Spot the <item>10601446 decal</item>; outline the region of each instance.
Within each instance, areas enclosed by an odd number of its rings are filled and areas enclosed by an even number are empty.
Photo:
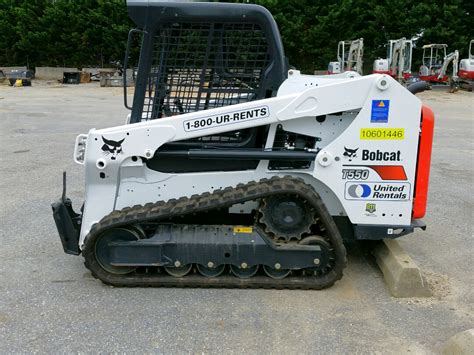
[[[360,139],[363,140],[404,140],[404,128],[360,128]]]
[[[362,183],[354,182],[347,182],[345,186],[345,200],[386,201],[402,201],[410,199],[410,184],[406,182],[360,182]]]
[[[229,112],[214,116],[210,116],[192,119],[184,121],[183,124],[184,130],[187,132],[218,127],[221,126],[239,123],[243,121],[247,121],[265,118],[269,116],[269,110],[268,106],[261,106],[245,110]]]

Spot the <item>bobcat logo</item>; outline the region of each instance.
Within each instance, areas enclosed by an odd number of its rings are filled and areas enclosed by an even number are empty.
[[[357,157],[357,152],[359,148],[353,149],[351,149],[344,147],[345,151],[342,155],[349,158],[349,161],[352,161],[352,157],[353,158]]]
[[[117,156],[123,152],[121,146],[125,139],[125,138],[119,141],[115,141],[107,139],[102,136],[102,139],[105,144],[103,145],[101,149],[102,149],[104,155],[111,155],[111,160],[115,160]]]

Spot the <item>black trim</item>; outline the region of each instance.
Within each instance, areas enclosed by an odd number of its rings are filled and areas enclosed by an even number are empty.
[[[182,265],[195,263],[205,265],[210,261],[218,265],[230,264],[239,265],[243,260],[250,266],[262,264],[272,266],[279,262],[282,269],[299,269],[309,267],[315,267],[314,258],[321,258],[321,265],[325,265],[329,259],[329,249],[324,249],[323,245],[279,244],[275,244],[271,241],[256,227],[251,227],[251,233],[235,233],[233,226],[210,226],[188,225],[183,229],[183,225],[160,225],[152,238],[132,241],[117,241],[109,243],[109,260],[112,266],[172,266],[175,260],[179,260]]]
[[[426,224],[421,220],[412,220],[411,225],[354,225],[354,235],[356,239],[361,240],[374,240],[389,239],[393,239],[409,234],[413,232],[415,228],[421,228],[422,230],[426,230]],[[391,229],[392,233],[388,234]]]
[[[411,92],[413,95],[417,95],[416,94],[430,89],[430,84],[424,81],[418,81],[407,86],[407,90]]]
[[[165,157],[197,159],[224,159],[247,160],[266,160],[275,159],[283,161],[285,160],[294,161],[314,161],[317,155],[317,152],[298,151],[269,150],[259,149],[192,149],[188,150],[165,150],[159,151],[154,155],[160,157]]]
[[[74,255],[78,255],[82,252],[79,247],[79,239],[82,217],[82,215],[77,213],[73,210],[71,201],[68,197],[57,201],[52,204],[53,215],[56,225],[62,244],[65,253]]]

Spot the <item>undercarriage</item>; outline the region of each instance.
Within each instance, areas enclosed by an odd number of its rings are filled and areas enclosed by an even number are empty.
[[[316,192],[301,180],[288,177],[260,181],[178,200],[132,207],[111,213],[94,226],[86,239],[84,252],[85,264],[92,274],[107,284],[118,286],[200,286],[319,289],[330,286],[342,277],[342,271],[346,263],[346,252],[339,232]],[[221,224],[197,224],[198,220],[216,219],[216,214],[236,204],[263,200],[272,202],[273,208],[264,207],[269,216],[262,222],[263,213],[261,208],[235,225]],[[283,229],[298,237],[290,238],[277,234],[279,229]],[[274,226],[267,221],[276,216],[280,226]],[[219,220],[230,219],[240,219],[228,215]],[[302,208],[308,211],[307,215],[300,214]]]

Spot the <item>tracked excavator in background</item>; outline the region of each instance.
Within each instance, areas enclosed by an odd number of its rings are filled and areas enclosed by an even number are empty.
[[[387,58],[384,59],[380,58],[374,61],[372,74],[386,74],[391,76],[400,82],[404,82],[410,78],[411,74],[412,53],[413,45],[413,41],[405,38],[401,38],[396,40],[389,40],[387,47]]]
[[[451,92],[457,91],[459,84],[458,72],[459,52],[456,50],[446,55],[448,44],[430,44],[423,46],[423,58],[419,73],[419,79],[435,85],[442,86],[449,85]],[[447,74],[447,71],[449,64],[452,64],[452,74],[450,78]]]
[[[249,4],[128,1],[128,11],[142,36],[140,56],[132,105],[123,97],[131,112],[125,124],[103,129],[92,129],[76,138],[73,159],[85,169],[85,201],[79,213],[75,211],[66,193],[65,172],[62,197],[51,206],[64,251],[69,254],[82,255],[91,274],[110,286],[232,287],[321,289],[331,286],[342,277],[346,262],[345,241],[401,237],[425,226],[421,219],[425,215],[434,119],[432,111],[409,91],[388,75],[354,75],[320,76],[305,75],[288,67],[277,26],[271,14],[263,7]]]
[[[354,71],[361,75],[362,75],[363,63],[363,38],[355,40],[343,41],[338,42],[338,47],[337,56],[338,60],[334,62],[330,62],[328,66],[328,74],[338,74],[346,72]]]
[[[468,58],[461,59],[460,61],[458,75],[460,87],[469,90],[467,91],[472,91],[474,87],[474,40],[471,40],[469,46]]]

